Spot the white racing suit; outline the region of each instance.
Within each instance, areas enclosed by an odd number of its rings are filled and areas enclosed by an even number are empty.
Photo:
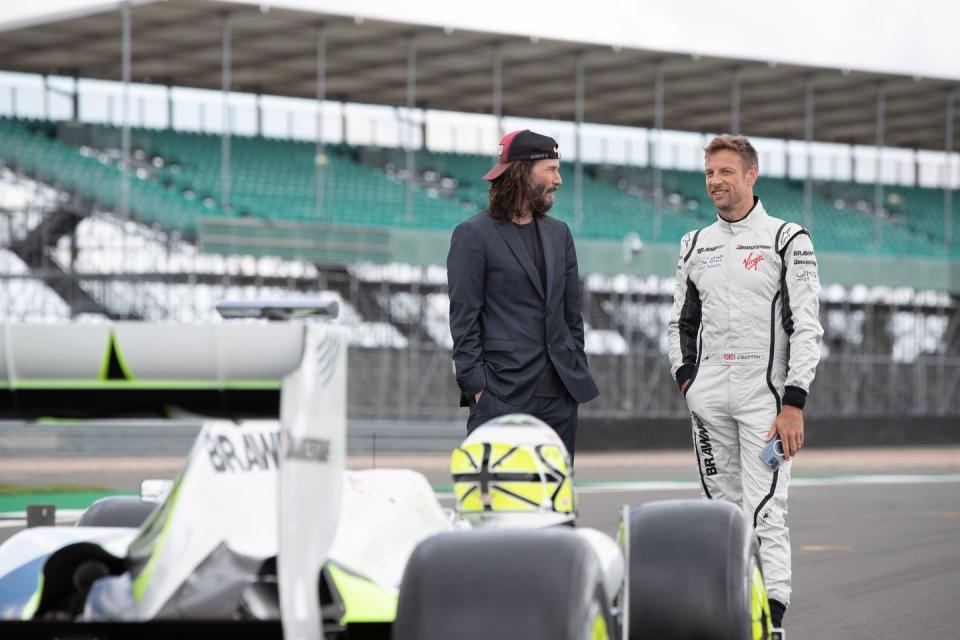
[[[820,287],[817,262],[810,237],[802,227],[768,216],[757,198],[752,211],[739,222],[729,223],[718,216],[716,223],[682,237],[673,306],[668,328],[671,369],[679,385],[692,380],[685,397],[692,418],[693,438],[704,497],[739,503],[757,530],[768,596],[789,605],[791,586],[791,551],[785,518],[791,463],[787,461],[774,472],[758,458],[766,443],[764,439],[784,403],[803,408],[818,360],[822,330],[818,317]]]

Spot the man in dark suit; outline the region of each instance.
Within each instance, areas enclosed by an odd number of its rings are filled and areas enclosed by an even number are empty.
[[[455,228],[447,261],[450,307],[450,323],[457,382],[461,390],[461,406],[470,406],[467,433],[493,417],[515,412],[533,414],[555,429],[573,457],[579,404],[597,397],[598,389],[590,373],[585,353],[577,261],[573,238],[566,224],[547,215],[561,182],[559,154],[555,139],[526,130],[508,133],[501,141],[498,163],[484,176],[491,184],[488,207]]]

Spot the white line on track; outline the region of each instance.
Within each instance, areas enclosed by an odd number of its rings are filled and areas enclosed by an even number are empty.
[[[869,485],[886,484],[915,484],[938,483],[960,483],[960,474],[871,474],[869,475],[853,475],[818,477],[800,477],[791,479],[789,484],[793,487]],[[576,486],[577,493],[600,493],[642,491],[662,491],[700,489],[700,481],[636,481],[634,482],[591,482]]]
[[[0,512],[0,529],[7,528],[26,527],[26,514],[23,510],[18,512]],[[72,525],[80,518],[84,510],[82,509],[58,509],[56,512],[56,520],[58,525]]]
[[[960,483],[960,474],[874,474],[872,475],[855,475],[820,477],[806,477],[792,478],[789,483],[793,487],[849,486],[856,485],[912,484],[947,483]],[[695,480],[683,481],[599,481],[579,483],[575,487],[578,494],[599,494],[629,492],[700,490],[700,482]],[[436,493],[439,499],[453,499],[453,492]]]
[[[960,474],[881,474],[791,478],[790,485],[796,487],[908,484],[952,483],[960,483]],[[699,490],[700,485],[699,481],[634,481],[586,482],[575,486],[578,494],[597,494],[627,492]],[[25,527],[25,511],[0,513],[0,528]],[[72,524],[82,515],[83,509],[62,509],[57,511],[57,524]],[[438,499],[453,499],[453,492],[436,492]]]

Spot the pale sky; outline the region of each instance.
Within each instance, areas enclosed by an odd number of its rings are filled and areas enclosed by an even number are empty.
[[[789,3],[775,0],[736,0],[727,3],[714,0],[552,0],[548,2],[526,2],[515,0],[454,1],[444,0],[238,0],[255,6],[286,7],[459,28],[678,52],[692,52],[749,59],[899,73],[924,77],[960,79],[960,37],[956,36],[960,18],[960,3],[955,0],[807,0]],[[83,11],[91,7],[114,8],[120,3],[100,0],[34,0],[28,3],[5,3],[1,28],[52,13]]]

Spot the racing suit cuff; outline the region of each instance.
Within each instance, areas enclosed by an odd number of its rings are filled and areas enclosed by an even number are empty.
[[[783,402],[784,405],[790,405],[802,410],[805,405],[807,397],[807,391],[799,387],[793,386],[786,386],[784,391]]]
[[[676,380],[678,387],[682,388],[684,383],[695,376],[696,370],[696,366],[688,363],[680,366],[676,373]]]

